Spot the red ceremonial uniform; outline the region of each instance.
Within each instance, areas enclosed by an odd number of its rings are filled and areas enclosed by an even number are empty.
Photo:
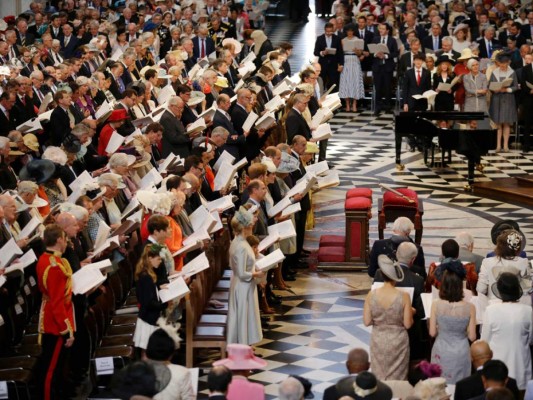
[[[42,353],[40,359],[38,379],[39,398],[46,400],[62,399],[63,368],[65,353],[69,350],[64,346],[68,337],[72,338],[76,329],[75,325],[74,312],[72,301],[72,270],[68,261],[62,258],[60,253],[46,251],[39,259],[36,268],[39,288],[42,293],[42,301],[39,320],[39,332],[41,336]]]

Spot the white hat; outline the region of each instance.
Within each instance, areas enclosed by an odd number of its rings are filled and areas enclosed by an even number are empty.
[[[222,43],[223,46],[227,44],[233,44],[235,54],[239,54],[242,50],[242,45],[240,42],[233,38],[227,38],[223,40]]]
[[[277,172],[277,168],[272,160],[268,157],[263,157],[261,160],[261,164],[265,165],[267,167],[267,171],[270,173],[274,173]]]
[[[203,92],[197,91],[191,91],[191,96],[187,103],[188,106],[195,106],[201,103],[205,100],[205,95]]]
[[[170,214],[171,209],[172,205],[172,201],[168,193],[156,193],[149,191],[143,190],[139,190],[136,194],[138,200],[140,204],[146,208],[154,213],[158,213],[166,216]]]

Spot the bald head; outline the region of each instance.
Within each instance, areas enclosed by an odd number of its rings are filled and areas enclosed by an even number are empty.
[[[348,354],[346,365],[347,369],[350,374],[356,374],[364,371],[368,371],[370,366],[368,353],[362,348],[353,348]]]
[[[77,219],[71,214],[67,212],[61,212],[56,218],[56,222],[58,226],[64,230],[68,237],[75,237],[79,231]]]
[[[485,362],[491,360],[493,356],[492,350],[487,342],[482,340],[478,340],[471,344],[470,352],[472,363],[475,369],[476,369],[484,365]]]

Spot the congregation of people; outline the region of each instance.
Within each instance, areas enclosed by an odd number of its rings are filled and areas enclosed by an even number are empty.
[[[247,379],[251,372],[267,367],[255,349],[283,296],[302,270],[309,268],[309,251],[304,248],[305,232],[314,228],[313,194],[321,188],[314,174],[306,169],[323,165],[328,172],[327,139],[316,139],[315,115],[333,115],[336,92],[348,111],[356,111],[364,92],[363,72],[371,71],[380,109],[391,108],[391,83],[399,64],[406,68],[397,75],[438,90],[438,84],[452,81],[460,62],[468,61],[462,82],[435,97],[435,109],[466,107],[494,109],[493,121],[500,125],[505,150],[518,94],[522,105],[530,104],[533,91],[523,89],[533,82],[530,43],[533,12],[499,3],[467,10],[457,1],[442,9],[409,0],[404,5],[334,2],[334,20],[325,24],[325,33],[316,39],[313,58],[295,73],[289,64],[293,43],[272,43],[264,32],[266,1],[168,0],[71,0],[31,3],[29,11],[0,20],[0,296],[1,335],[0,380],[3,372],[18,384],[24,383],[35,399],[72,399],[110,374],[114,377],[104,385],[120,398],[196,399],[192,378],[182,359],[194,363],[194,343],[204,329],[226,343],[228,355],[213,364],[207,378],[212,399],[264,399],[264,387]],[[372,327],[370,356],[360,348],[348,353],[347,376],[327,390],[323,398],[437,398],[450,385],[476,377],[476,391],[469,385],[465,399],[502,392],[507,384],[514,399],[531,378],[529,288],[530,267],[523,249],[526,239],[513,221],[494,227],[495,252],[484,257],[473,254],[473,238],[466,233],[442,243],[443,261],[426,266],[422,247],[410,241],[411,221],[401,218],[394,223],[392,238],[374,242],[368,273],[384,286],[370,292],[365,303],[364,323]],[[493,25],[506,33],[506,49],[487,66],[494,71],[477,87],[485,71],[479,66],[496,52],[497,42],[488,38],[487,55],[466,42],[494,31]],[[279,384],[279,398],[290,400],[309,396],[312,384],[296,375]],[[462,290],[489,298],[480,332],[476,310]],[[486,99],[488,82],[512,77],[512,85]],[[458,43],[440,32],[453,30],[467,24]],[[110,366],[112,374],[102,373],[104,358],[130,361]],[[421,294],[439,292],[426,314]],[[370,44],[384,45],[390,50],[369,54]],[[414,287],[412,298],[396,287]],[[217,318],[201,319],[205,307]],[[457,103],[459,86],[464,86],[463,103]],[[511,56],[512,42],[525,41]],[[485,364],[475,360],[475,352],[483,353]],[[419,57],[431,48],[438,56]],[[410,102],[412,88],[404,86]],[[471,375],[472,365],[482,372]]]
[[[332,17],[325,25],[323,34],[317,38],[314,53],[326,67],[321,71],[326,88],[336,84],[347,112],[357,111],[357,104],[369,97],[374,97],[373,113],[389,112],[395,108],[394,97],[401,111],[454,111],[484,112],[490,117],[485,120],[471,123],[468,129],[487,129],[491,127],[498,130],[498,141],[496,152],[509,150],[510,131],[516,132],[516,124],[523,126],[523,152],[529,152],[532,121],[530,110],[533,105],[533,68],[532,63],[533,13],[528,5],[518,2],[487,1],[469,3],[455,0],[442,5],[429,2],[406,1],[401,3],[370,1],[344,1],[336,0],[327,13]]]

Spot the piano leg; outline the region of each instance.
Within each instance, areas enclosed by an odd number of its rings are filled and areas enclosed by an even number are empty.
[[[402,136],[400,135],[396,135],[395,138],[396,162],[396,169],[400,171],[404,171],[404,166],[401,162],[401,152],[402,140]]]
[[[468,158],[468,183],[465,187],[465,191],[466,190],[470,191],[474,182],[474,171],[476,163],[474,159]]]

